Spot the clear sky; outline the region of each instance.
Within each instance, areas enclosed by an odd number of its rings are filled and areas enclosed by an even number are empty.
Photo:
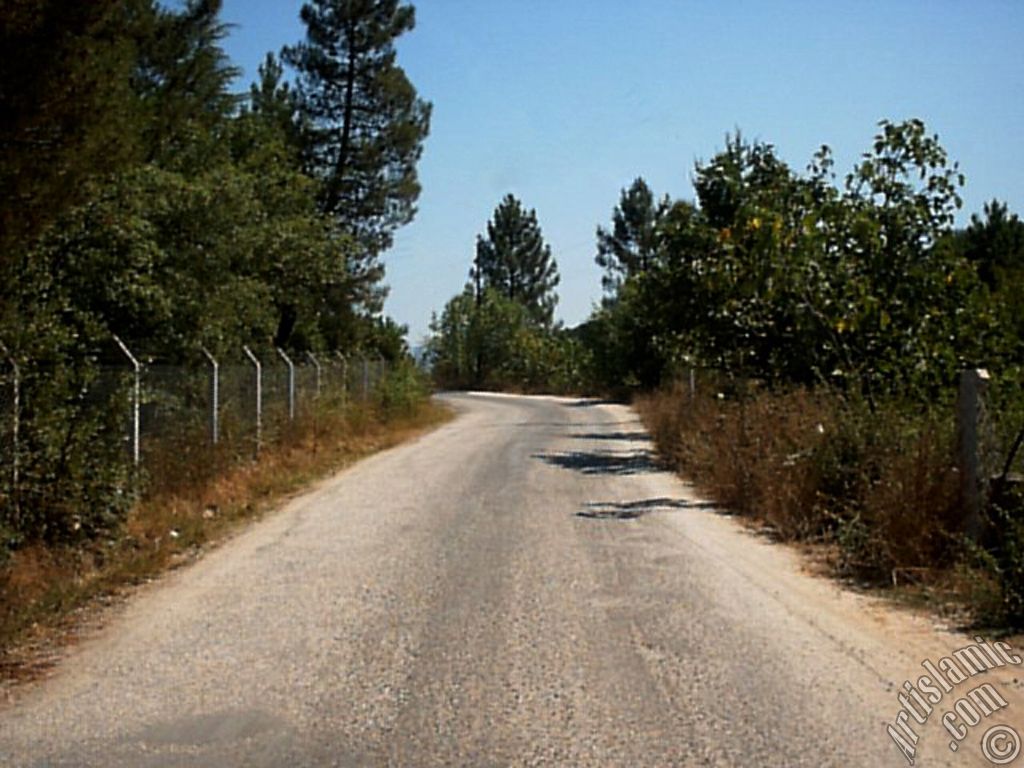
[[[595,227],[608,221],[621,189],[642,175],[657,193],[692,198],[692,165],[723,147],[725,133],[739,128],[747,136],[774,144],[783,158],[801,172],[819,145],[830,144],[844,173],[870,145],[878,119],[922,118],[966,174],[964,219],[994,196],[1024,216],[1024,3],[1019,0],[815,0],[776,0],[416,0],[417,28],[398,42],[399,61],[422,96],[434,104],[432,128],[419,169],[423,189],[416,221],[400,232],[386,262],[391,295],[385,311],[409,328],[413,345],[426,333],[431,314],[464,286],[476,239],[503,195],[511,191],[536,212],[562,272],[558,316],[571,326],[583,320],[600,296],[600,273],[593,260]],[[229,56],[246,71],[238,87],[247,87],[265,53],[301,39],[300,0],[225,0],[224,20],[238,25],[225,43]]]

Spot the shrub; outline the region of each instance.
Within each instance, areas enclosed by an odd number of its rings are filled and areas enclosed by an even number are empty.
[[[430,388],[425,374],[408,360],[403,360],[388,369],[383,379],[379,384],[376,391],[377,404],[386,418],[401,415],[411,415],[418,409],[429,395]]]
[[[1024,484],[1003,478],[993,489],[992,502],[989,508],[984,546],[973,548],[982,567],[994,580],[998,588],[997,600],[984,606],[986,619],[1019,627],[1024,626]]]
[[[960,513],[956,472],[952,462],[953,432],[950,419],[925,413],[909,413],[895,406],[877,411],[835,392],[799,388],[777,391],[753,384],[705,380],[692,402],[688,389],[677,386],[638,399],[637,404],[658,445],[671,463],[730,511],[763,521],[781,539],[824,541],[838,546],[837,570],[862,579],[885,583],[900,569],[926,569],[953,565],[959,554]]]

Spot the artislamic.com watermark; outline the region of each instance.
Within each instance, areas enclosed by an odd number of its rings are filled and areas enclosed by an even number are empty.
[[[994,765],[1008,765],[1016,760],[1022,749],[1021,735],[1015,728],[1003,723],[989,724],[990,719],[998,716],[1009,704],[991,683],[976,684],[960,693],[956,688],[965,683],[973,684],[972,678],[1008,665],[1021,665],[1024,660],[1009,644],[999,641],[990,643],[977,636],[974,643],[954,651],[935,662],[926,659],[921,665],[925,672],[915,682],[905,681],[898,697],[901,707],[893,724],[887,725],[886,732],[912,767],[915,761],[920,737],[917,729],[924,726],[932,715],[941,708],[938,718],[950,738],[949,749],[955,753],[976,727],[984,725],[985,730],[980,739],[980,747],[985,759]]]

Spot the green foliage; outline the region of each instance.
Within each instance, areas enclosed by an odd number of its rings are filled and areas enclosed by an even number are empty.
[[[129,80],[136,58],[130,23],[137,3],[115,0],[80,2],[76,0],[5,0],[0,22],[0,135],[0,269],[18,268],[10,263],[22,243],[34,237],[68,207],[84,200],[82,181],[119,168],[135,157],[134,105]]]
[[[1024,266],[1024,224],[1017,215],[1009,212],[1006,204],[994,200],[984,206],[985,221],[976,214],[972,215],[970,225],[958,235],[960,249],[966,258],[977,265],[979,276],[991,291],[1006,290],[1019,283]]]
[[[430,384],[424,373],[408,358],[403,358],[396,363],[390,366],[382,381],[377,385],[376,392],[377,404],[385,418],[414,415],[430,395]]]
[[[469,288],[449,301],[439,318],[435,316],[431,326],[432,336],[428,343],[427,352],[436,383],[447,388],[511,389],[518,391],[571,392],[580,390],[589,369],[588,356],[582,344],[569,333],[538,326],[523,305],[492,289],[487,289],[478,297]]]
[[[1024,488],[1019,481],[1003,478],[995,484],[992,502],[989,508],[986,523],[986,534],[982,543],[970,546],[975,561],[982,571],[991,577],[996,587],[993,594],[985,595],[981,603],[983,621],[1024,628]]]
[[[824,147],[803,177],[791,171],[770,145],[730,137],[724,150],[695,169],[696,204],[659,205],[649,267],[629,275],[594,319],[607,327],[612,349],[621,344],[622,351],[607,362],[621,366],[604,377],[652,384],[677,367],[695,362],[777,382],[828,383],[863,392],[873,399],[891,394],[926,396],[949,384],[959,366],[984,361],[987,352],[978,339],[998,332],[997,315],[984,308],[975,269],[949,244],[962,176],[919,120],[896,124],[883,122],[872,148],[839,188],[835,185],[830,152]]]
[[[358,68],[350,114],[353,144],[335,175],[312,162],[310,137],[330,141],[328,114],[346,100],[328,86],[315,97],[310,89],[319,75],[305,68],[301,93],[291,90],[278,60],[269,54],[245,103],[228,89],[237,73],[220,46],[229,28],[220,20],[221,0],[191,0],[171,6],[151,0],[13,2],[5,6],[0,32],[5,48],[0,116],[0,222],[0,340],[22,366],[18,491],[12,494],[9,471],[0,480],[0,537],[14,546],[33,540],[72,542],[116,534],[139,486],[123,441],[127,405],[124,357],[111,340],[116,333],[145,363],[194,364],[204,347],[223,360],[238,359],[242,345],[303,351],[358,348],[397,363],[407,358],[403,328],[378,313],[384,293],[376,251],[356,239],[372,231],[374,249],[385,246],[395,227],[410,220],[418,188],[414,173],[429,112],[394,63],[392,40],[377,37],[385,28],[397,35],[411,27],[411,9],[394,3],[349,3],[342,38],[355,24],[356,48],[346,49]],[[181,407],[192,394],[153,391],[145,396],[164,410]],[[398,381],[385,406],[401,409],[410,402],[411,383]],[[340,212],[342,203],[362,194],[365,206]],[[10,456],[5,421],[2,451],[5,469]],[[9,383],[4,369],[0,399],[7,400]],[[373,37],[374,52],[363,51]]]
[[[219,18],[223,0],[187,0],[181,10],[169,10],[154,2],[147,2],[138,26],[141,39],[134,83],[143,116],[143,141],[147,160],[175,170],[198,171],[220,152],[220,132],[237,106],[238,98],[229,92],[229,86],[239,72],[229,61],[219,43],[227,36],[227,27]]]
[[[478,236],[474,264],[470,274],[478,294],[488,289],[496,291],[525,308],[533,322],[545,326],[551,326],[557,298],[555,290],[559,282],[557,265],[549,246],[545,243],[534,209],[526,210],[518,199],[509,193],[496,208],[492,220],[487,223],[487,237]]]
[[[375,350],[386,360],[393,363],[407,363],[410,359],[410,352],[406,339],[408,332],[408,327],[397,323],[390,317],[376,319],[374,323],[367,326],[366,335],[362,341],[361,346]]]
[[[124,443],[110,436],[122,434],[128,418],[123,377],[82,361],[54,360],[54,365],[26,378],[24,390],[26,394],[22,416],[21,479],[17,506],[0,505],[0,520],[13,532],[7,546],[34,540],[53,542],[78,542],[116,534],[134,498],[131,471]]]
[[[672,204],[667,196],[656,202],[653,193],[642,178],[637,178],[628,190],[622,190],[619,203],[613,211],[611,229],[597,228],[597,255],[594,261],[605,271],[602,282],[606,292],[614,296],[621,287],[623,281],[645,272],[653,266],[658,256],[657,229]]]
[[[284,67],[274,53],[268,53],[258,72],[259,81],[251,85],[247,110],[259,118],[258,122],[264,127],[266,133],[273,135],[276,140],[281,142],[289,149],[298,152],[301,146],[297,114],[298,106],[295,94],[288,82],[284,80]]]
[[[949,244],[975,267],[988,292],[978,309],[984,312],[990,320],[985,330],[984,347],[1003,369],[1024,362],[1024,224],[1016,215],[1009,212],[1006,205],[994,200],[984,207],[985,221],[976,214],[972,216],[970,224],[965,230],[956,233]]]
[[[311,174],[323,182],[320,197],[323,211],[336,219],[358,241],[368,258],[363,268],[369,281],[379,280],[376,256],[391,246],[394,229],[411,222],[420,190],[416,169],[429,128],[430,105],[420,99],[401,67],[396,64],[395,40],[415,27],[414,8],[397,0],[313,0],[304,4],[300,15],[307,28],[306,41],[285,50],[285,60],[298,71],[297,101],[302,121],[304,155]]]

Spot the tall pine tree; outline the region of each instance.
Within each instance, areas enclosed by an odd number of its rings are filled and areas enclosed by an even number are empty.
[[[646,271],[653,266],[657,255],[657,225],[672,204],[667,196],[660,201],[656,201],[651,190],[642,178],[637,178],[629,188],[622,190],[619,203],[613,211],[611,230],[597,227],[597,248],[596,263],[606,271],[601,280],[607,293],[616,294],[623,281],[635,274]]]
[[[402,68],[396,64],[395,40],[415,26],[414,8],[397,0],[313,0],[304,4],[300,15],[307,28],[306,41],[284,51],[285,60],[298,71],[297,98],[304,129],[306,158],[310,171],[322,182],[321,205],[324,212],[336,218],[346,231],[355,236],[365,250],[364,277],[372,282],[383,277],[376,258],[392,244],[394,230],[412,221],[420,189],[416,168],[429,127],[430,104],[421,100]]]
[[[471,272],[478,298],[486,288],[495,289],[510,299],[526,307],[534,321],[541,325],[550,326],[557,301],[555,290],[560,278],[550,247],[545,243],[534,209],[526,210],[518,199],[509,193],[496,208],[493,218],[487,225],[487,237],[478,236],[474,266]]]

